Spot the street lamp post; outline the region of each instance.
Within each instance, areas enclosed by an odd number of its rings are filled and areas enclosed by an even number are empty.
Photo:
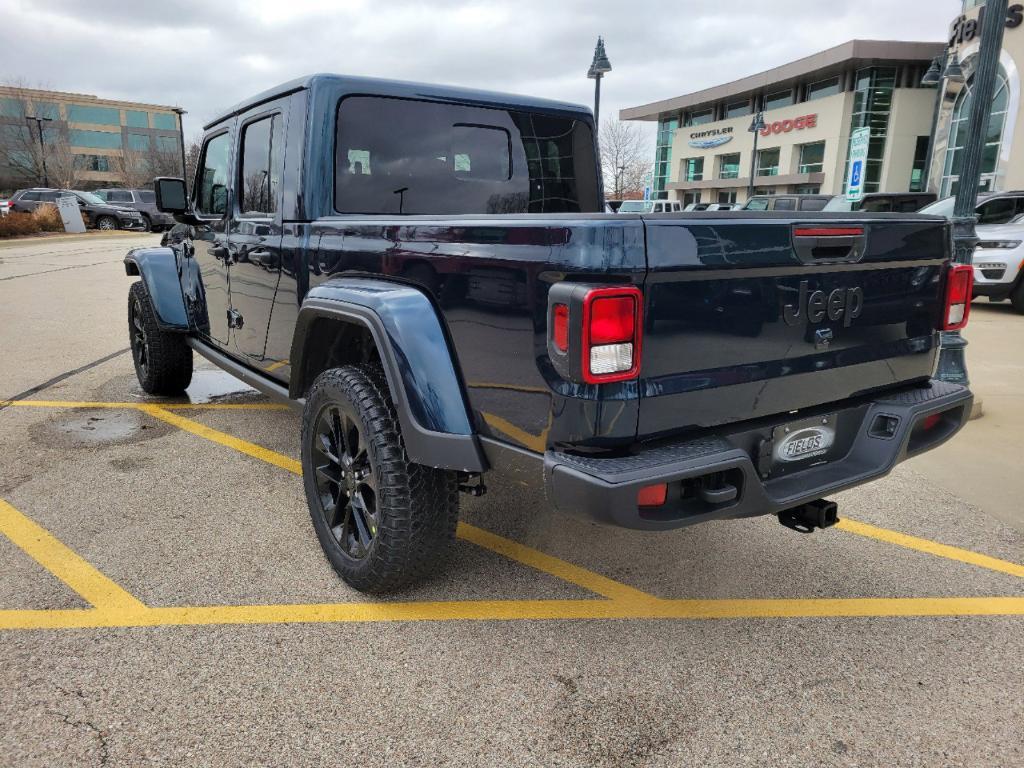
[[[52,118],[33,116],[35,117],[26,117],[26,121],[35,121],[37,129],[41,155],[41,162],[43,174],[43,187],[49,187],[47,167],[46,164],[46,155],[42,125],[45,122],[53,122]]]
[[[939,86],[931,128],[925,166],[922,176],[921,185],[921,191],[927,191],[935,146],[938,124],[944,96],[944,79],[948,58],[948,50],[944,50],[940,55],[934,58],[930,67],[921,80],[922,86]]]
[[[758,148],[758,141],[760,133],[765,128],[765,124],[763,116],[763,110],[757,109],[750,127],[748,131],[753,133],[753,146],[750,169],[750,176],[748,190],[748,200],[754,196],[755,192],[755,181],[756,163]]]
[[[983,154],[997,78],[1009,0],[988,0],[982,24],[980,49],[971,85],[971,100],[968,127],[963,151],[964,157],[952,218],[953,242],[953,261],[959,264],[971,264],[974,251],[978,243],[976,210]],[[937,376],[940,380],[967,385],[969,381],[965,357],[966,342],[959,332],[944,332],[941,336],[941,349]],[[954,55],[953,63],[958,64]]]
[[[595,133],[599,127],[600,92],[601,80],[604,74],[611,71],[612,67],[605,51],[603,37],[599,37],[595,49],[593,61],[587,73],[587,78],[595,80],[594,116],[595,128]]]
[[[187,174],[185,148],[185,140],[183,126],[183,115],[188,112],[180,107],[175,107],[173,110],[178,116],[182,172],[182,178],[185,184],[187,198],[187,187],[188,183]]]

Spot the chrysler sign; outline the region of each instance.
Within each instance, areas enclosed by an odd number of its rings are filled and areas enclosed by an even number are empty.
[[[724,128],[710,129],[705,131],[693,132],[690,135],[689,146],[700,149],[708,149],[718,147],[730,142],[733,138],[733,127],[726,127]]]

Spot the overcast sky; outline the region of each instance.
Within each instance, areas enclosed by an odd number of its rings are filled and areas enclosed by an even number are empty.
[[[278,83],[312,72],[332,72],[470,86],[592,104],[593,83],[585,78],[598,34],[604,35],[613,70],[602,83],[602,114],[705,88],[767,69],[855,38],[939,41],[960,10],[961,0],[674,0],[517,0],[416,2],[403,0],[247,0],[241,3],[218,0],[88,0],[0,0],[0,81],[20,80],[26,84],[119,99],[183,106],[188,112],[185,134],[190,134],[223,108]]]

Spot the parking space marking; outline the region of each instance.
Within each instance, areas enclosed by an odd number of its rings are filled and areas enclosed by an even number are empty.
[[[532,450],[543,454],[547,447],[547,428],[539,435],[535,435],[522,429],[503,418],[494,414],[484,412],[482,416],[487,424]]]
[[[858,535],[944,558],[965,563],[986,569],[1024,578],[1024,565],[1003,560],[971,551],[860,522],[844,518],[837,523],[837,528]]]
[[[95,607],[81,610],[0,610],[0,629],[42,629],[192,625],[472,620],[673,619],[988,616],[1024,616],[1024,597],[725,599],[661,599],[558,558],[465,523],[459,523],[459,538],[601,595],[603,599],[464,601],[147,607],[42,528],[0,498],[0,532]],[[63,401],[20,401],[13,404],[58,408],[132,407],[181,429],[301,476],[301,464],[297,460],[171,412],[175,408],[201,407],[205,404],[100,403]],[[855,521],[845,520],[838,526],[843,530],[937,556],[1023,577],[1024,566]]]
[[[289,410],[290,406],[278,403],[145,403],[123,402],[85,401],[18,400],[0,401],[0,407],[46,408],[55,409],[126,409],[145,410],[152,407],[157,407],[167,410],[234,410],[275,411]]]
[[[537,600],[406,602],[161,607],[136,610],[0,610],[0,630],[221,625],[443,621],[588,620],[686,620],[826,618],[898,618],[988,616],[1024,616],[1024,597],[958,597],[950,598],[745,599],[737,600]]]
[[[144,604],[114,582],[43,528],[0,498],[0,531],[40,565],[64,583],[97,609],[132,613],[145,608]]]

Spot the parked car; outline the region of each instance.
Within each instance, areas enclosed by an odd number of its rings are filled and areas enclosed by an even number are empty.
[[[659,200],[634,200],[630,201],[623,201],[618,209],[617,213],[656,213],[679,212],[683,210],[682,204],[677,201]]]
[[[707,210],[710,204],[706,203],[690,203],[685,206],[684,211],[689,212],[702,211]]]
[[[94,194],[108,203],[131,208],[140,212],[148,230],[156,232],[164,231],[174,225],[173,217],[159,211],[156,206],[155,192],[147,189],[129,189],[107,188],[95,190]]]
[[[735,210],[739,208],[738,204],[718,203],[714,203],[707,206],[706,210],[711,211],[724,211]]]
[[[1009,223],[1024,213],[1024,191],[1009,191],[997,193],[987,192],[978,195],[975,211],[978,217],[978,225],[1000,225]],[[955,197],[947,197],[921,209],[920,212],[924,214],[942,216],[948,219],[953,217],[955,202]]]
[[[726,216],[711,227],[700,217],[604,214],[592,112],[585,107],[517,96],[382,80],[318,74],[268,90],[213,119],[206,128],[191,199],[181,179],[156,179],[157,206],[180,222],[167,244],[127,253],[129,335],[136,374],[145,393],[180,396],[192,378],[193,352],[301,411],[301,471],[312,524],[328,560],[346,582],[365,592],[393,590],[419,579],[436,565],[455,536],[460,491],[475,496],[533,484],[560,510],[620,526],[663,531],[711,520],[776,515],[785,526],[805,533],[837,522],[837,506],[823,497],[885,475],[900,461],[943,444],[966,422],[973,398],[967,387],[931,380],[938,357],[938,332],[966,324],[973,270],[950,262],[950,225],[939,219],[911,214],[779,215],[756,220]],[[529,156],[557,157],[561,183]],[[871,229],[884,215],[884,233]]]
[[[5,215],[9,212],[10,208],[10,201],[4,199],[0,199],[0,215]]]
[[[124,229],[129,230],[144,230],[145,226],[141,214],[132,209],[107,203],[92,193],[83,191],[62,189],[32,188],[17,191],[11,200],[11,210],[19,212],[30,212],[40,205],[47,203],[55,205],[59,197],[70,196],[75,197],[85,218],[87,226],[102,230]]]
[[[843,195],[833,196],[823,210],[830,212],[847,212],[852,211],[873,212],[915,212],[934,202],[937,196],[933,193],[868,193],[859,201],[850,201]]]
[[[831,196],[823,195],[808,195],[785,194],[781,195],[756,195],[750,198],[743,207],[743,210],[758,211],[819,211],[823,209],[831,198]]]
[[[983,296],[994,302],[1010,300],[1016,312],[1024,315],[1024,214],[1005,224],[982,224],[977,227],[979,242],[973,256],[973,263],[975,279],[973,296]]]

